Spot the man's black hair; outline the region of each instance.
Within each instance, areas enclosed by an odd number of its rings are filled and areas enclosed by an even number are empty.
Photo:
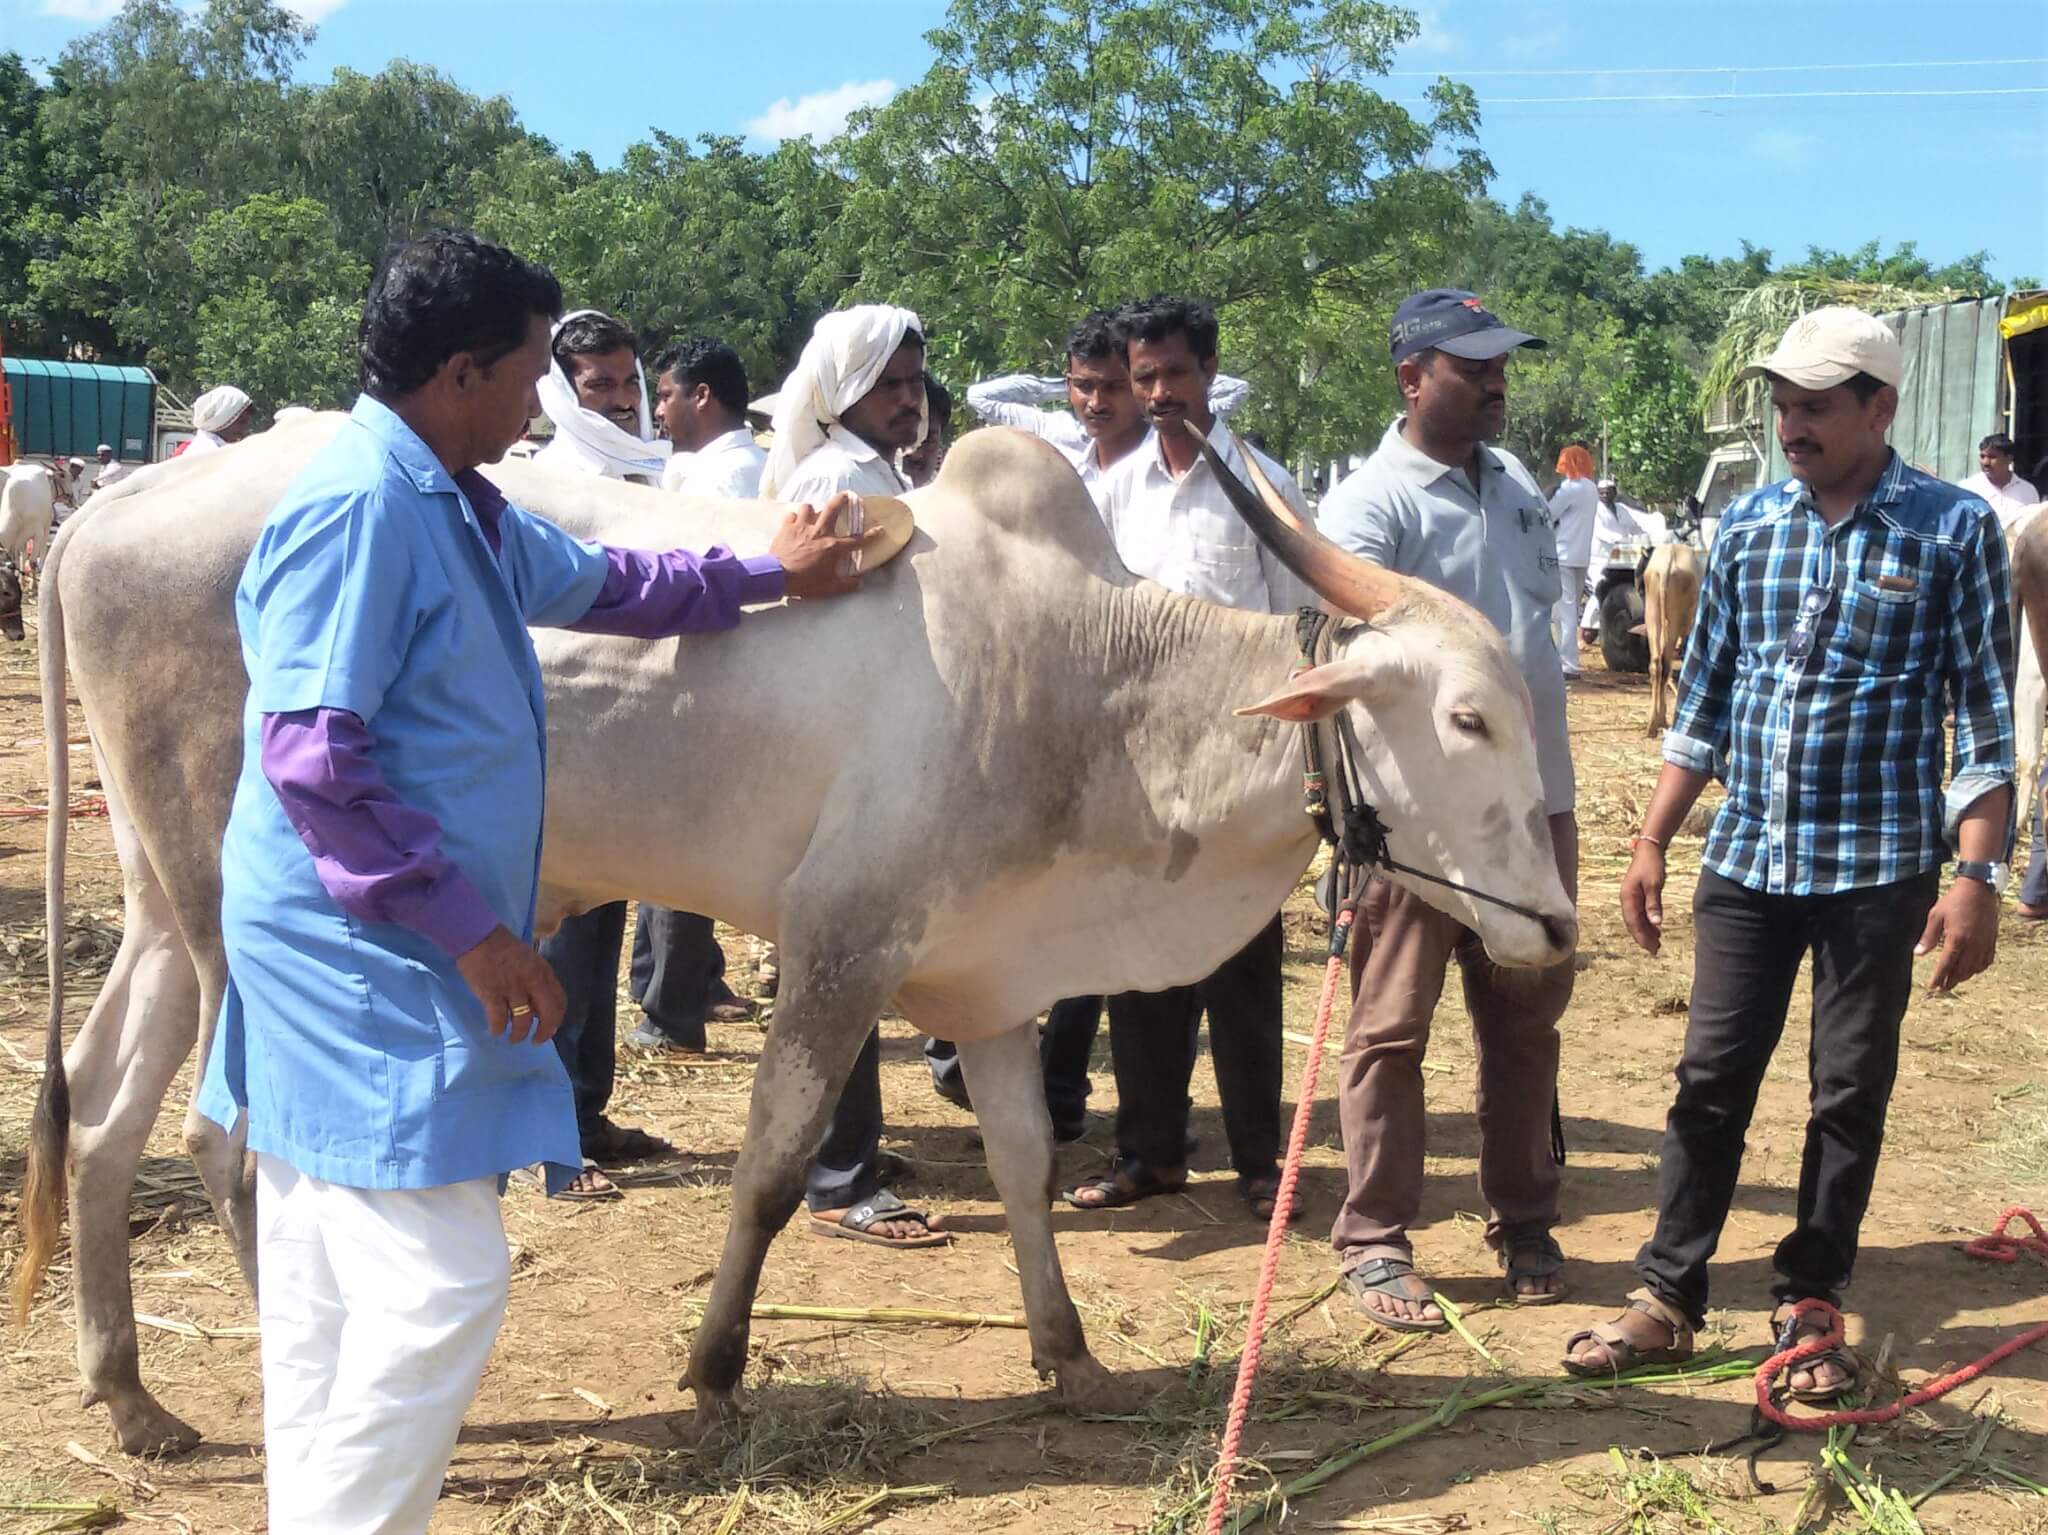
[[[1177,334],[1185,336],[1191,350],[1198,359],[1214,358],[1218,351],[1218,324],[1213,309],[1201,301],[1175,297],[1156,296],[1124,306],[1115,319],[1118,347],[1127,357],[1130,344],[1135,341],[1158,342]]]
[[[567,360],[573,357],[606,355],[623,349],[638,352],[638,338],[634,331],[608,315],[594,313],[579,316],[563,324],[552,343],[553,359],[574,376]]]
[[[942,434],[949,429],[953,406],[953,398],[941,381],[927,369],[923,374],[928,410],[928,430]]]
[[[1117,333],[1117,313],[1109,310],[1096,310],[1085,316],[1071,332],[1066,345],[1066,357],[1086,361],[1100,361],[1114,357],[1122,361],[1122,345]]]
[[[465,231],[434,231],[394,247],[365,299],[358,340],[360,385],[365,393],[388,404],[424,386],[450,357],[468,351],[482,367],[495,363],[525,343],[533,317],[552,320],[562,308],[561,286],[547,269]]]
[[[1979,448],[1980,452],[1989,451],[2000,454],[2008,458],[2016,458],[2016,448],[2013,440],[2007,433],[1995,432],[1986,436],[1980,441]]]
[[[1859,404],[1867,405],[1879,390],[1887,386],[1883,381],[1866,372],[1858,372],[1845,382]]]
[[[673,344],[663,349],[654,359],[652,372],[657,383],[665,374],[674,373],[680,385],[689,390],[700,384],[708,387],[712,396],[726,410],[736,416],[744,416],[750,392],[743,364],[737,352],[726,342],[712,337],[695,336]]]

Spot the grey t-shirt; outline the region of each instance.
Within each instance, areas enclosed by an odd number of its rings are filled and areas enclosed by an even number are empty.
[[[1554,525],[1544,498],[1526,470],[1510,453],[1482,447],[1479,495],[1466,472],[1438,463],[1403,438],[1398,417],[1367,462],[1333,488],[1321,501],[1317,526],[1333,542],[1387,569],[1428,582],[1465,600],[1496,626],[1524,675],[1534,706],[1536,743],[1548,814],[1572,810],[1575,794],[1561,665],[1551,623],[1561,590]]]

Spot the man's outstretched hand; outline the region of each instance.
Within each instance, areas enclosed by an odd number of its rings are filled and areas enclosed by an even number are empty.
[[[839,536],[834,532],[840,512],[857,501],[850,491],[836,493],[822,511],[806,503],[793,510],[780,525],[768,552],[783,564],[786,596],[804,601],[858,591],[862,576],[853,568],[853,556],[880,540],[885,530],[878,526],[855,536]]]

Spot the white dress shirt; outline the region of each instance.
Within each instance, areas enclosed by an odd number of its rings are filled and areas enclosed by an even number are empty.
[[[94,491],[116,484],[130,475],[136,467],[117,459],[97,466],[91,480],[90,489]]]
[[[1107,472],[1096,500],[1122,561],[1131,572],[1178,592],[1231,607],[1270,613],[1288,613],[1315,601],[1312,592],[1251,534],[1204,459],[1198,459],[1186,474],[1176,478],[1166,463],[1157,432]],[[1309,513],[1294,481],[1275,461],[1245,445],[1280,495],[1307,522]],[[1233,435],[1220,418],[1211,428],[1208,441],[1242,481],[1252,484]]]
[[[1986,474],[1980,471],[1961,482],[1961,488],[1983,499],[1991,506],[2008,538],[2012,538],[2043,498],[2031,483],[2014,473],[2003,487],[1993,485]]]
[[[718,436],[694,452],[674,454],[662,475],[661,489],[685,494],[744,499],[756,499],[767,454],[743,425]]]
[[[1042,408],[1046,404],[1067,399],[1066,380],[1059,377],[1018,374],[1001,376],[969,386],[965,396],[968,406],[985,421],[1029,432],[1052,444],[1070,461],[1100,508],[1104,483],[1115,466],[1102,466],[1093,439],[1070,411]],[[1207,404],[1217,420],[1224,420],[1245,402],[1251,389],[1247,381],[1220,374],[1210,384]],[[1151,440],[1149,432],[1134,453],[1145,451]]]
[[[220,450],[227,445],[223,439],[213,432],[201,429],[196,431],[180,456],[196,456]]]
[[[1556,531],[1556,548],[1559,563],[1567,568],[1584,569],[1589,565],[1599,501],[1595,484],[1590,478],[1565,479],[1550,498],[1548,506]]]
[[[834,422],[826,428],[826,442],[802,459],[776,498],[785,503],[808,503],[821,510],[833,495],[843,490],[859,495],[902,496],[910,487],[891,462],[840,423]]]

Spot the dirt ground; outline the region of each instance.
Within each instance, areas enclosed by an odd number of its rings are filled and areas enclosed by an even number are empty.
[[[1144,1385],[1146,1412],[1086,1423],[1050,1410],[1012,1328],[762,1320],[755,1327],[746,1435],[732,1455],[707,1461],[673,1450],[669,1427],[695,1311],[712,1275],[760,1030],[718,1025],[702,1059],[624,1058],[613,1113],[688,1148],[679,1165],[646,1169],[616,1205],[551,1204],[515,1185],[505,1209],[515,1262],[510,1316],[473,1409],[434,1529],[451,1532],[1037,1531],[1037,1535],[1197,1529],[1264,1236],[1233,1191],[1206,1056],[1195,1079],[1196,1179],[1187,1193],[1111,1214],[1057,1213],[1062,1252],[1098,1356]],[[1244,1485],[1255,1492],[1508,1380],[1552,1381],[1564,1334],[1605,1317],[1633,1283],[1628,1262],[1650,1226],[1657,1152],[1691,971],[1688,891],[1700,840],[1678,841],[1664,957],[1636,953],[1618,923],[1616,886],[1657,762],[1643,731],[1644,682],[1594,670],[1571,699],[1586,853],[1578,992],[1566,1022],[1562,1096],[1571,1151],[1563,1192],[1571,1297],[1547,1311],[1503,1307],[1477,1204],[1472,1042],[1453,986],[1427,1062],[1432,1154],[1417,1256],[1463,1311],[1472,1337],[1395,1338],[1323,1290],[1335,1275],[1325,1236],[1344,1182],[1328,1059],[1302,1182],[1305,1217],[1284,1252]],[[1910,1383],[1980,1355],[2012,1330],[2048,1319],[2048,1272],[1970,1261],[1958,1247],[2014,1202],[2048,1206],[2048,933],[2007,915],[1996,969],[1950,1000],[1916,999],[1852,1301],[1851,1336]],[[1743,1377],[1704,1385],[1541,1390],[1418,1433],[1297,1496],[1271,1527],[1392,1531],[1735,1532],[1870,1528],[1838,1494],[1811,1487],[1820,1440],[1806,1435],[1762,1456],[1757,1492],[1741,1460],[1697,1453],[1747,1426],[1750,1386]],[[80,1408],[63,1255],[26,1330],[0,1340],[0,1531],[91,1528],[96,1503],[130,1522],[214,1535],[262,1528],[259,1383],[252,1306],[180,1149],[175,1106],[158,1124],[135,1201],[134,1270],[145,1380],[207,1438],[193,1456],[146,1464],[114,1451],[104,1410]],[[886,1146],[903,1160],[905,1196],[944,1214],[958,1237],[945,1251],[891,1254],[790,1230],[772,1249],[760,1295],[764,1302],[1016,1314],[1021,1306],[1003,1221],[970,1118],[933,1096],[911,1029],[885,1025]],[[2048,1532],[2048,1502],[1992,1468],[2048,1481],[2048,1345],[1849,1449],[1855,1464],[1910,1495],[1960,1468],[1917,1515],[1928,1532]],[[43,751],[32,641],[0,653],[0,1268],[8,1267],[40,1038]],[[1771,1254],[1795,1201],[1806,1077],[1796,1025],[1769,1076],[1715,1275],[1713,1336],[1760,1358]],[[67,1012],[77,1026],[109,958],[119,879],[103,818],[72,821],[73,975]],[[1289,1083],[1298,1080],[1320,980],[1320,936],[1299,897],[1289,935]],[[1103,1165],[1114,1097],[1101,1041],[1088,1137],[1060,1154],[1068,1184]],[[754,941],[733,936],[735,971],[750,971]]]

